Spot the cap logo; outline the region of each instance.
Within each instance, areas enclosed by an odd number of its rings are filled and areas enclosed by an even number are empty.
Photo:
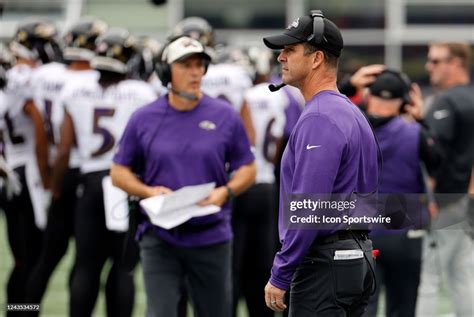
[[[293,28],[297,28],[299,25],[299,18],[300,20],[299,16],[298,18],[294,20],[291,24],[288,25],[287,30],[289,30]]]
[[[389,91],[387,90],[383,90],[380,92],[380,96],[386,99],[392,99],[393,94]]]

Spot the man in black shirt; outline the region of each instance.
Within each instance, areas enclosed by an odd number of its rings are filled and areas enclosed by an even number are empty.
[[[467,194],[474,160],[474,89],[469,86],[469,64],[471,52],[469,44],[465,43],[437,43],[430,45],[425,69],[429,72],[431,84],[439,91],[431,108],[426,115],[426,121],[435,134],[444,151],[445,158],[444,163],[435,174],[435,189],[440,207],[440,213],[434,228],[425,240],[421,282],[417,307],[417,315],[424,316],[436,316],[437,296],[440,285],[440,276],[446,275],[454,303],[454,308],[457,316],[472,316],[473,312],[472,302],[473,292],[470,264],[472,249],[472,242],[468,235],[467,212],[468,198]]]

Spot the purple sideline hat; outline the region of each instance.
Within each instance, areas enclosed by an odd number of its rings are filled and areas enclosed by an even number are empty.
[[[305,16],[302,16],[294,20],[286,29],[283,34],[265,37],[263,40],[266,46],[272,49],[282,49],[287,45],[308,42],[308,40],[313,33],[313,19],[310,14]],[[338,27],[333,22],[326,18],[324,18],[324,33],[322,43],[317,46],[338,57],[340,56],[344,45],[342,36]]]

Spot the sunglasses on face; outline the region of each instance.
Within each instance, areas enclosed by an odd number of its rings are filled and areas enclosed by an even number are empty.
[[[431,64],[435,66],[443,62],[446,62],[450,61],[451,58],[449,57],[445,58],[428,58],[426,63],[429,64]]]

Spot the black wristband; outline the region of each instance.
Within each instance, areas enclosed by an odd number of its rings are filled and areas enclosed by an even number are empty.
[[[227,201],[232,201],[234,197],[234,195],[232,189],[227,185],[225,186],[227,190]]]

